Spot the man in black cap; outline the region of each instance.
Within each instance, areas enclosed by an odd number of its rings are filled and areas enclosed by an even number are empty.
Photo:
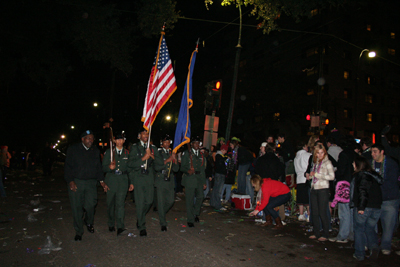
[[[201,207],[204,197],[203,192],[206,188],[206,181],[205,170],[206,160],[204,156],[199,150],[201,139],[198,137],[191,139],[191,149],[182,153],[181,166],[181,170],[184,174],[183,173],[182,183],[185,187],[186,202],[187,214],[187,222],[189,227],[194,227],[194,222],[199,222],[198,216],[200,215]]]
[[[157,171],[155,180],[155,184],[157,196],[157,204],[160,223],[161,227],[161,231],[167,231],[167,227],[166,214],[174,204],[174,183],[173,172],[177,172],[179,168],[175,153],[171,153],[170,148],[172,141],[169,135],[165,135],[161,140],[161,147],[158,152],[159,152],[161,156],[163,161],[163,165],[155,165],[155,170]]]
[[[74,222],[74,227],[76,232],[75,241],[79,241],[82,240],[83,230],[83,220],[84,210],[86,211],[84,220],[90,233],[94,233],[94,227],[93,227],[95,207],[97,203],[97,189],[96,187],[98,180],[106,191],[106,186],[102,180],[104,176],[102,171],[100,159],[100,152],[98,148],[93,145],[94,137],[92,130],[88,130],[81,134],[81,143],[75,144],[68,148],[66,156],[64,177],[68,185],[68,189]]]
[[[163,161],[161,155],[157,152],[157,148],[153,145],[148,146],[149,133],[144,129],[140,129],[138,136],[139,142],[132,145],[129,155],[128,167],[134,169],[129,173],[130,177],[133,181],[134,189],[134,195],[136,207],[137,219],[137,227],[140,232],[140,236],[147,236],[145,217],[153,202],[154,192],[154,183],[155,171],[154,169],[155,165],[163,165]]]
[[[105,187],[107,194],[107,207],[109,232],[115,231],[115,219],[117,223],[117,236],[121,234],[125,229],[124,224],[125,210],[124,206],[128,188],[131,192],[134,188],[133,183],[127,175],[132,170],[127,166],[129,153],[123,146],[125,142],[125,137],[121,134],[116,134],[114,140],[116,147],[112,149],[112,155],[109,149],[105,152],[102,163],[104,172],[106,173],[105,182],[108,185]]]

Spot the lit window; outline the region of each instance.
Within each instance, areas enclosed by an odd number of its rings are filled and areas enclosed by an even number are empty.
[[[365,114],[368,115],[366,117],[367,121],[372,122],[372,114],[370,113]]]
[[[348,94],[349,94],[348,90],[344,90],[344,98],[347,99],[349,98]]]
[[[392,32],[390,34],[391,39],[395,39],[395,34],[396,33]]]
[[[318,9],[315,9],[311,11],[311,16],[314,16],[318,14]]]
[[[366,27],[367,31],[371,31],[371,25],[369,25],[371,24],[367,25],[367,29]]]
[[[389,54],[394,56],[395,54],[395,49],[389,48],[388,49],[388,54]]]
[[[308,57],[312,56],[316,54],[318,54],[318,47],[316,47],[314,48],[308,49],[306,52],[306,56]]]
[[[307,90],[307,95],[314,95],[315,91],[314,93],[314,89],[310,88]]]
[[[275,113],[274,116],[274,120],[279,121],[280,119],[280,113]]]
[[[351,118],[352,116],[352,110],[348,108],[346,109],[344,109],[344,118]]]
[[[371,95],[365,95],[365,102],[367,103],[371,103],[372,105],[373,101],[373,96]]]
[[[307,76],[310,76],[318,73],[318,70],[314,68],[314,69],[307,71]]]
[[[370,84],[371,84],[371,77],[369,75],[367,78],[367,83]]]
[[[257,116],[256,118],[255,116],[255,121],[256,123],[260,123],[261,122],[263,117],[261,116]]]
[[[349,79],[350,74],[349,71],[344,71],[344,79]]]

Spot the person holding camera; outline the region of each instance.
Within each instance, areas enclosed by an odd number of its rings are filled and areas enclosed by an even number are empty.
[[[157,152],[157,148],[153,145],[148,144],[149,134],[147,130],[141,129],[138,135],[139,142],[131,146],[128,163],[128,167],[133,169],[130,173],[130,179],[133,180],[134,190],[134,197],[136,206],[137,220],[137,227],[140,232],[140,236],[147,236],[145,216],[151,207],[153,203],[154,191],[155,165],[162,165],[163,161],[161,155]]]
[[[161,139],[161,148],[158,149],[158,151],[161,156],[163,161],[163,165],[155,165],[156,175],[155,179],[155,183],[157,198],[157,204],[160,223],[161,227],[161,231],[167,231],[167,227],[166,214],[174,204],[174,178],[173,173],[179,171],[179,165],[177,161],[175,153],[171,153],[170,146],[172,144],[172,140],[169,135],[165,135],[165,137]]]

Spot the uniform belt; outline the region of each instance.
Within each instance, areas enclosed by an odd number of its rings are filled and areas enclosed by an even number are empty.
[[[116,170],[112,173],[118,175],[123,175],[128,173],[129,172],[125,171]]]
[[[200,174],[200,171],[195,171],[195,174]]]

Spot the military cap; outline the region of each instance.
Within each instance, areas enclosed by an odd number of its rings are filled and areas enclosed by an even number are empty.
[[[170,135],[166,134],[165,135],[161,140],[161,144],[163,141],[168,141],[169,140],[172,145],[172,137],[171,139]]]
[[[197,142],[195,141],[199,142],[202,142],[201,138],[199,136],[195,136],[197,137],[191,138],[191,142]]]
[[[87,130],[85,131],[81,134],[81,138],[82,138],[88,135],[94,135],[92,131],[91,130]]]
[[[115,140],[120,139],[124,139],[125,141],[125,135],[122,133],[118,133],[114,135],[114,138]]]

